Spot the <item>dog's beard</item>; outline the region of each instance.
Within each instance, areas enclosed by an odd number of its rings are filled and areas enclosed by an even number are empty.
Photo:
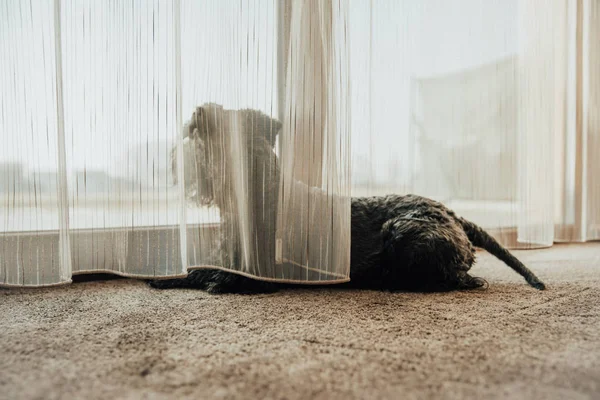
[[[190,187],[186,188],[186,198],[193,204],[197,206],[204,207],[208,207],[213,206],[215,202],[213,197],[208,195],[204,195],[197,190],[197,185],[193,185]]]
[[[215,201],[214,182],[209,178],[200,174],[208,174],[209,170],[198,168],[193,177],[186,180],[185,188],[186,198],[197,206],[211,206],[215,205]]]
[[[203,141],[197,139],[193,140],[186,138],[183,144],[183,151],[184,175],[182,183],[184,187],[185,197],[188,203],[192,205],[203,207],[215,205],[215,197],[213,177],[213,171],[208,166],[207,157]],[[177,158],[178,150],[175,145],[171,152],[171,164],[173,180],[174,184],[178,184],[178,167]]]

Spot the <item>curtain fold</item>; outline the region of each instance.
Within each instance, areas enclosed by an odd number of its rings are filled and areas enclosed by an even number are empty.
[[[1,157],[0,185],[2,196],[2,202],[0,214],[0,282],[4,285],[29,285],[54,284],[71,280],[71,266],[69,262],[68,215],[63,207],[61,213],[57,212],[65,203],[66,188],[58,192],[59,183],[64,183],[64,148],[60,149],[60,143],[64,142],[63,116],[57,106],[61,88],[61,73],[57,59],[61,50],[55,46],[55,40],[60,37],[60,31],[54,29],[61,12],[52,2],[41,2],[30,8],[27,4],[16,1],[9,1],[0,6],[0,55],[0,113]],[[46,230],[54,230],[54,235],[45,235]]]
[[[346,100],[350,97],[348,55],[348,43],[344,38],[348,10],[346,2],[336,2],[329,0],[294,0],[292,4],[289,48],[285,65],[287,73],[285,106],[281,139],[281,158],[280,200],[278,204],[277,239],[277,261],[280,265],[299,268],[302,273],[316,281],[348,281],[350,260],[350,170],[349,123],[350,103]]]
[[[562,150],[556,164],[563,167],[557,171],[558,193],[556,197],[559,204],[556,214],[556,241],[562,242],[596,240],[600,240],[600,161],[598,157],[600,153],[600,114],[599,110],[600,88],[598,73],[600,66],[600,3],[593,1],[584,0],[568,3],[567,13],[571,26],[568,45],[569,56],[565,74],[566,80],[569,84],[567,101],[562,103],[566,117],[556,143]]]

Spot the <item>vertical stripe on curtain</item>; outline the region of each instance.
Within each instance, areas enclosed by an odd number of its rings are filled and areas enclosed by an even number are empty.
[[[68,233],[69,223],[67,210],[63,207],[66,203],[66,187],[56,190],[65,180],[64,129],[63,98],[61,64],[61,48],[55,44],[60,41],[61,33],[58,22],[61,14],[60,2],[38,2],[34,4],[13,0],[8,0],[0,5],[0,94],[0,128],[1,146],[0,187],[2,196],[0,220],[0,283],[4,285],[49,285],[69,281],[71,277],[71,264]]]

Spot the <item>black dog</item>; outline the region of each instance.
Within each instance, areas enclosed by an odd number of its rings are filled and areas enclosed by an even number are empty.
[[[442,204],[416,195],[390,195],[378,197],[358,197],[351,200],[351,258],[350,281],[339,286],[374,289],[418,291],[444,291],[479,288],[487,284],[483,279],[471,276],[468,272],[475,261],[475,246],[485,249],[522,275],[531,286],[541,290],[546,287],[532,272],[481,228],[457,215]],[[198,108],[184,129],[188,148],[196,162],[185,185],[188,190],[188,199],[200,204],[217,204],[221,210],[221,265],[226,268],[243,261],[241,238],[237,235],[240,218],[232,181],[231,156],[240,157],[249,174],[245,177],[249,193],[243,201],[253,220],[251,234],[260,245],[253,263],[271,263],[275,258],[275,226],[280,172],[274,148],[275,138],[281,127],[281,123],[256,110],[229,111],[212,103]],[[150,286],[157,288],[198,288],[214,293],[247,293],[270,292],[293,285],[262,281],[219,269],[193,270],[186,278],[151,281]],[[175,150],[173,154],[173,171],[177,170]],[[235,140],[231,138],[232,132],[239,132]],[[231,123],[238,125],[232,130]]]

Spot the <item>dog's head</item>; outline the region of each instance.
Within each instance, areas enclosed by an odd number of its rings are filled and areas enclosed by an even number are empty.
[[[251,161],[267,150],[272,154],[277,134],[281,127],[281,123],[257,110],[226,110],[222,106],[212,103],[208,103],[196,108],[190,120],[184,125],[183,134],[184,183],[187,198],[201,205],[213,205],[217,194],[226,190],[228,185],[232,179],[231,173],[241,167],[240,160]],[[177,184],[177,146],[171,152],[173,180]]]

